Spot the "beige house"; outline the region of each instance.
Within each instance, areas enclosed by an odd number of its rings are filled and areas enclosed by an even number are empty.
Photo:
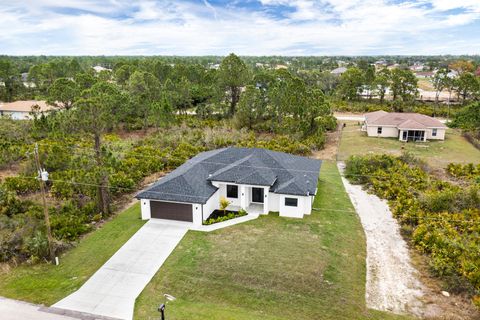
[[[445,136],[446,126],[438,120],[425,115],[414,113],[389,113],[382,110],[365,114],[365,121],[361,131],[365,131],[369,137],[390,137],[397,138],[401,141],[417,141],[438,140],[444,140]]]
[[[15,120],[25,120],[32,119],[32,111],[39,112],[47,112],[54,108],[50,105],[49,105],[44,101],[28,100],[23,101],[17,101],[8,103],[4,103],[0,102],[0,116],[5,116]]]

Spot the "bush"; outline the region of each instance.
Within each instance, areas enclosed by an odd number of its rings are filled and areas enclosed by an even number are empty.
[[[480,227],[480,196],[478,186],[471,184],[465,187],[460,187],[444,181],[440,181],[429,175],[420,167],[421,163],[410,157],[376,156],[352,157],[347,161],[346,176],[354,182],[363,184],[380,197],[389,200],[389,204],[395,217],[410,230],[412,243],[422,252],[429,255],[432,270],[448,282],[453,291],[462,291],[472,295],[480,293],[480,271],[478,267],[480,263],[480,238],[478,234]],[[452,164],[448,166],[449,173],[458,176],[468,175],[475,170],[472,166],[461,166]]]
[[[61,240],[73,241],[78,239],[79,236],[89,231],[91,227],[88,223],[90,220],[88,214],[71,201],[70,201],[59,208],[50,208],[50,216],[52,231],[55,238]]]
[[[18,176],[20,177],[9,177],[5,178],[4,186],[7,190],[15,192],[18,194],[26,194],[36,192],[40,190],[39,181],[34,177]]]
[[[36,232],[25,240],[24,249],[27,255],[31,257],[39,259],[47,257],[49,248],[48,244],[48,240],[45,234],[38,230]]]

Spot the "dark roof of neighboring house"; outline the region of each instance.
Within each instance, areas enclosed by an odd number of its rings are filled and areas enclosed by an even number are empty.
[[[414,113],[389,113],[382,110],[365,114],[365,118],[367,125],[380,126],[395,126],[399,128],[412,129],[441,128],[446,128],[446,126],[438,120],[434,118],[422,114]]]
[[[282,194],[301,195],[314,195],[316,191],[318,178],[322,161],[285,153],[256,148],[242,148],[230,147],[200,153],[137,195],[138,198],[193,203],[205,203],[214,194],[217,189],[210,181],[230,182],[240,184],[270,186],[270,192]]]

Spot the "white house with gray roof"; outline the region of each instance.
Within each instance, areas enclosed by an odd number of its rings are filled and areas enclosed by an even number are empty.
[[[235,211],[242,209],[251,214],[267,214],[271,211],[278,212],[280,216],[300,218],[311,213],[314,197],[316,193],[321,161],[279,152],[255,148],[238,148],[230,147],[201,153],[135,196],[141,201],[142,220],[152,218],[187,221],[200,226],[213,212],[219,208],[220,198],[225,197],[230,203],[228,210]]]

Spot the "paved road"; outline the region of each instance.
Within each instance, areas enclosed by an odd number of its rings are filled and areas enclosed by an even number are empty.
[[[20,301],[8,299],[0,297],[0,319],[5,320],[76,320],[70,317],[54,314],[43,312],[39,310],[41,306],[36,305]]]
[[[188,229],[188,225],[176,225],[149,221],[123,246],[78,290],[51,307],[70,310],[119,319],[132,319],[133,315],[135,300],[186,233]]]

